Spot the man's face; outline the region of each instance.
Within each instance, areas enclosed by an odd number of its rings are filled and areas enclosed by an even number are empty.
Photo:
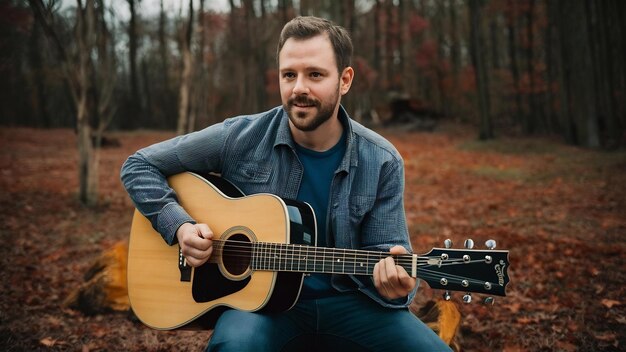
[[[292,38],[287,40],[279,54],[279,68],[281,100],[292,124],[301,131],[313,131],[333,116],[337,111],[341,95],[346,93],[347,89],[342,89],[343,85],[338,73],[333,49],[327,35],[319,35],[309,39],[299,40]]]

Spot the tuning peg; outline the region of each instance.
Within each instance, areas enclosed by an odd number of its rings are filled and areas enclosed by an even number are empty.
[[[494,305],[495,303],[495,298],[491,296],[484,298],[483,304],[488,305]]]
[[[451,248],[453,243],[452,244],[452,240],[448,239],[447,239],[445,240],[444,241],[444,247],[447,248]]]
[[[474,241],[471,239],[466,239],[464,243],[464,247],[467,249],[472,249],[474,246]]]
[[[471,303],[472,299],[471,292],[470,294],[469,292],[465,294],[462,298],[463,302],[467,304],[470,303]]]
[[[490,239],[485,242],[485,246],[489,249],[492,250],[496,248],[496,241],[492,239]]]
[[[443,294],[443,298],[445,301],[449,301],[451,300],[451,296],[450,292],[446,290]]]

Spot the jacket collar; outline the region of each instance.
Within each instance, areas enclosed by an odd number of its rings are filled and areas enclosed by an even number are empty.
[[[349,172],[351,166],[358,166],[358,160],[356,150],[356,140],[353,131],[352,121],[344,108],[340,105],[338,113],[338,117],[344,128],[346,133],[346,152],[338,168],[337,172],[342,171]],[[289,119],[287,113],[283,108],[279,108],[277,114],[279,115],[280,121],[274,145],[274,147],[281,145],[289,146],[291,149],[295,150],[295,142],[293,139],[289,126]]]

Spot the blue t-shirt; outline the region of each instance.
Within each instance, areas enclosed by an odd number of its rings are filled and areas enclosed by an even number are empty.
[[[296,151],[299,159],[303,166],[304,172],[297,198],[297,200],[305,202],[311,205],[315,213],[317,229],[317,247],[326,247],[329,245],[327,235],[327,217],[329,202],[330,188],[335,172],[340,164],[345,153],[346,147],[345,132],[341,139],[335,146],[328,150],[323,152],[318,152],[296,145]],[[306,299],[325,297],[338,292],[331,287],[331,274],[312,274],[305,277],[301,295],[300,297]]]

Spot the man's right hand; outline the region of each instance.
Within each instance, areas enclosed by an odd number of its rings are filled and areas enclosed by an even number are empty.
[[[197,224],[185,223],[177,229],[176,235],[182,251],[182,255],[186,258],[188,264],[193,267],[197,267],[205,263],[209,258],[213,249],[212,244],[213,233],[207,224]]]

